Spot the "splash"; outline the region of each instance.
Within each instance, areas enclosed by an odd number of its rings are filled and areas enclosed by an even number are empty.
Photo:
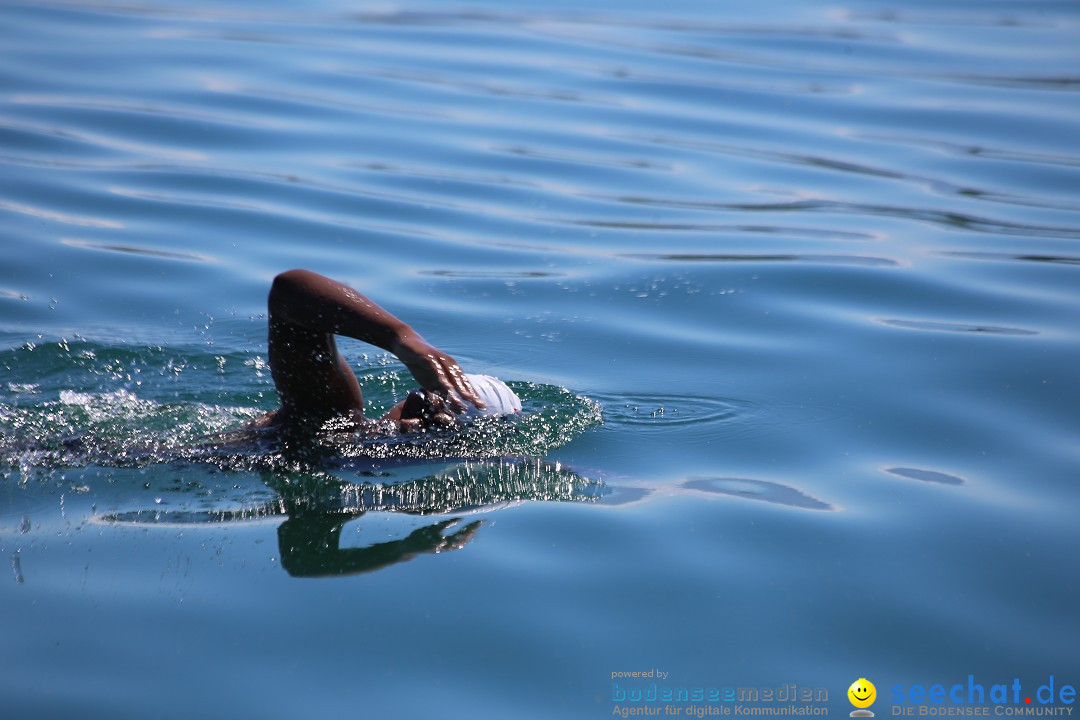
[[[142,467],[158,464],[206,463],[223,469],[281,471],[357,464],[363,461],[422,461],[440,458],[476,459],[515,456],[543,456],[603,421],[599,404],[559,387],[523,382],[509,383],[523,400],[523,413],[518,419],[482,418],[451,429],[377,438],[331,429],[302,440],[237,429],[273,407],[276,397],[261,357],[241,352],[208,355],[204,349],[133,348],[64,341],[38,346],[29,344],[0,353],[7,381],[0,388],[0,468],[15,468],[24,482],[34,468],[101,467]],[[359,372],[372,415],[395,404],[413,384],[406,372],[391,369],[382,358],[367,360]]]

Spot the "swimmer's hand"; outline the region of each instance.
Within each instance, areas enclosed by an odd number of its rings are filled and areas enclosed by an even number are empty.
[[[434,393],[445,400],[454,412],[463,412],[467,409],[462,399],[470,403],[479,409],[484,409],[485,405],[476,394],[456,360],[447,354],[430,345],[412,330],[408,329],[398,334],[390,350],[400,359],[423,389]]]
[[[415,542],[425,546],[425,551],[437,554],[442,552],[460,549],[472,540],[484,521],[474,521],[450,534],[444,536],[442,533],[460,522],[460,518],[454,518],[418,529],[411,534],[406,541]]]

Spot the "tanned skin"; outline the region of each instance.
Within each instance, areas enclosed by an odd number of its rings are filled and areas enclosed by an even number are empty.
[[[383,417],[403,432],[452,423],[454,414],[466,410],[463,401],[483,410],[483,406],[456,360],[423,340],[411,327],[351,287],[308,270],[296,269],[281,273],[274,279],[268,298],[269,320],[269,365],[281,402],[281,408],[261,418],[258,425],[293,429],[319,428],[329,421],[343,421],[360,427],[374,423],[365,418],[363,393],[357,378],[336,347],[336,334],[358,339],[394,354],[405,365],[421,387]]]

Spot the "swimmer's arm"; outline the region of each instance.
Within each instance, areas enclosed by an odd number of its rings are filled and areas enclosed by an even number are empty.
[[[423,388],[449,397],[452,404],[459,405],[451,391],[478,407],[483,407],[458,364],[452,357],[429,344],[411,327],[351,287],[308,270],[296,269],[279,274],[274,280],[269,301],[271,315],[279,320],[318,332],[345,335],[368,343],[392,353],[400,359]]]

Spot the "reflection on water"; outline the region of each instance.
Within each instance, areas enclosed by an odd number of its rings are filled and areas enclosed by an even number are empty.
[[[264,472],[258,477],[277,494],[274,499],[252,507],[166,510],[158,508],[101,515],[103,521],[169,525],[249,521],[272,516],[328,512],[358,515],[370,511],[400,512],[419,515],[473,512],[525,501],[592,502],[607,494],[602,480],[585,477],[559,464],[535,459],[500,459],[487,461],[443,462],[433,469],[432,464],[364,464],[368,469],[347,469],[336,474],[325,472]],[[358,476],[361,480],[349,480],[346,473]]]
[[[354,516],[318,513],[306,517],[292,516],[277,528],[282,565],[290,575],[298,577],[329,577],[374,571],[428,553],[436,554],[462,548],[471,541],[482,524],[480,520],[472,521],[455,530],[458,519],[444,520],[415,530],[403,539],[374,544],[363,548],[339,548],[343,525]]]
[[[358,548],[340,548],[342,526],[368,512],[396,512],[419,515],[477,513],[520,502],[596,502],[609,493],[601,480],[585,477],[560,465],[539,460],[502,460],[456,464],[432,472],[421,466],[389,467],[378,465],[356,474],[378,478],[355,483],[329,473],[262,473],[262,481],[277,493],[277,497],[253,507],[198,509],[144,509],[102,514],[92,519],[97,523],[151,526],[203,525],[240,522],[283,516],[287,519],[278,528],[281,564],[292,575],[309,577],[342,575],[374,570],[424,554],[463,548],[475,536],[483,521],[478,519],[453,530],[460,518],[445,519],[416,529],[407,538]],[[419,473],[421,477],[400,481],[398,475]]]

